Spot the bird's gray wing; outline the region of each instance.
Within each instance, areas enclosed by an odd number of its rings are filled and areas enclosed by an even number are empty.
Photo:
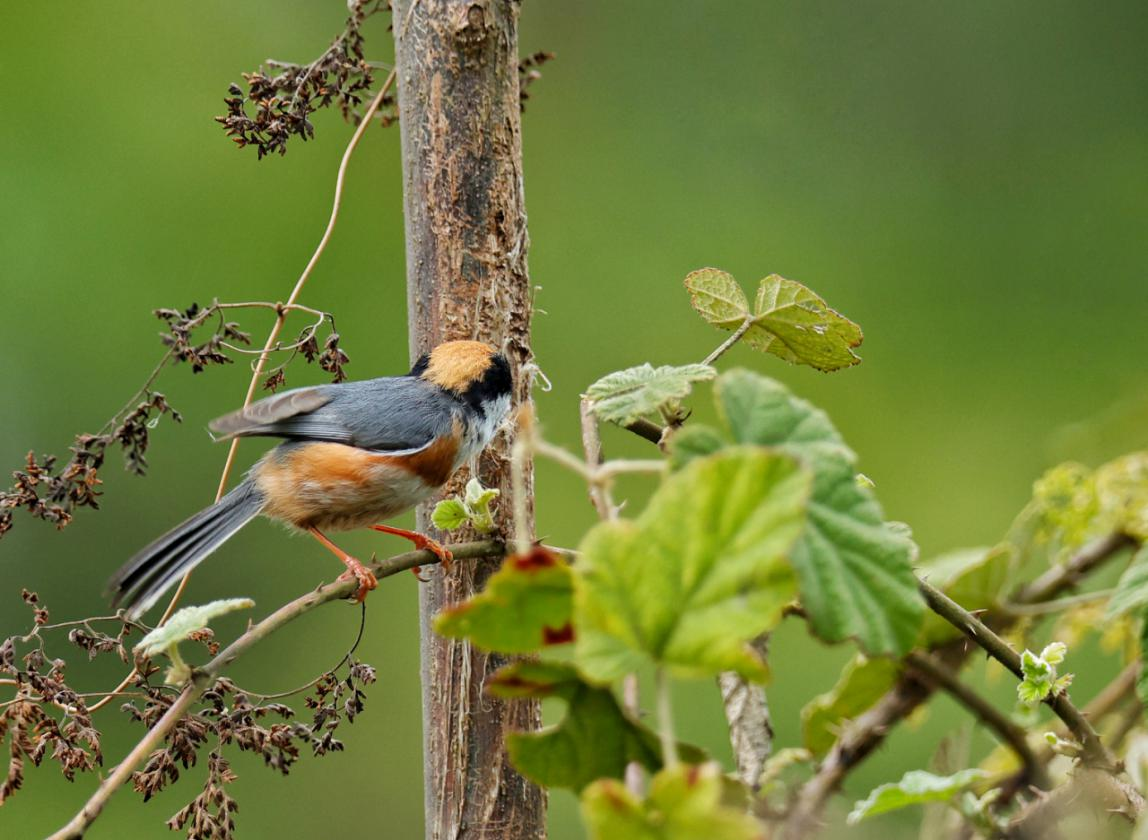
[[[291,390],[260,400],[246,407],[211,421],[209,427],[217,441],[248,436],[311,437],[339,442],[350,442],[353,435],[332,418],[317,418],[314,413],[328,404],[334,396],[329,387],[318,386]]]
[[[377,451],[389,452],[414,450],[427,445],[440,435],[451,433],[458,402],[446,392],[416,377],[387,377],[378,379],[319,386],[290,391],[261,401],[210,423],[219,440],[243,436],[274,436],[297,440],[337,442]]]

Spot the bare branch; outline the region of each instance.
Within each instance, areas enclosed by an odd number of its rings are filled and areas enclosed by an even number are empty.
[[[170,731],[228,666],[254,646],[296,618],[328,602],[349,597],[357,587],[357,581],[350,579],[340,579],[324,585],[286,604],[245,632],[204,666],[193,671],[192,679],[163,716],[134,747],[125,759],[120,762],[70,822],[48,840],[68,840],[81,837],[98,817],[114,792],[129,779],[136,767],[163,742]],[[427,566],[440,562],[438,557],[427,549],[400,554],[369,565],[376,578],[388,577],[419,566]],[[450,546],[455,561],[502,556],[506,550],[500,541],[486,540]]]

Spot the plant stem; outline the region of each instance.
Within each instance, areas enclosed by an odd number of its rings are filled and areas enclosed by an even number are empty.
[[[752,315],[747,315],[745,319],[739,327],[735,330],[731,336],[707,356],[701,363],[705,365],[711,365],[740,340],[753,324],[755,319]]]
[[[1051,787],[1045,767],[1029,744],[1025,732],[986,700],[958,679],[951,670],[946,667],[930,654],[914,651],[906,656],[906,663],[930,682],[943,689],[982,722],[995,732],[1000,740],[1012,749],[1024,765],[1026,781],[1044,789]]]
[[[655,674],[657,711],[663,758],[663,766],[668,768],[676,766],[679,762],[676,738],[674,732],[670,680],[664,668],[658,668]]]

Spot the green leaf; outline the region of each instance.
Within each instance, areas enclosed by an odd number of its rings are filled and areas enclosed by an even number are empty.
[[[1072,683],[1073,675],[1069,674],[1058,678],[1057,666],[1063,662],[1067,651],[1067,645],[1061,642],[1053,642],[1046,646],[1039,655],[1027,649],[1021,654],[1021,667],[1023,678],[1017,687],[1018,698],[1023,703],[1031,706],[1042,701],[1052,694],[1056,694],[1066,689]]]
[[[435,619],[435,631],[442,635],[454,638],[467,638],[480,648],[508,653],[533,652],[545,646],[572,641],[574,633],[571,623],[572,605],[572,585],[570,568],[565,561],[544,547],[536,546],[528,554],[507,556],[498,571],[490,577],[484,590],[462,603],[446,608]]]
[[[174,646],[190,637],[195,632],[207,628],[210,621],[219,616],[230,612],[253,607],[254,601],[247,598],[234,598],[214,601],[204,605],[185,607],[174,613],[166,623],[147,633],[135,647],[135,651],[148,658],[160,652],[167,652]]]
[[[497,671],[488,684],[489,693],[505,697],[559,697],[569,705],[567,715],[560,723],[535,733],[511,733],[506,736],[511,762],[527,778],[545,787],[563,787],[578,791],[599,778],[622,778],[628,762],[638,762],[653,772],[663,765],[658,735],[621,709],[609,688],[592,686],[585,682],[571,666],[553,662],[516,662]],[[678,751],[688,760],[704,761],[704,752],[692,746],[681,744]]]
[[[699,766],[682,764],[664,770],[652,778],[648,799],[640,801],[618,781],[608,779],[596,782],[585,789],[582,796],[582,810],[591,840],[760,840],[764,840],[765,834],[760,824],[744,811],[722,806],[722,773],[719,766],[711,763]]]
[[[957,550],[931,559],[920,566],[919,575],[968,610],[987,609],[995,605],[1007,582],[1014,562],[1014,551],[1010,544],[1002,544],[992,548],[974,548]],[[918,643],[922,646],[931,646],[957,638],[962,634],[952,624],[931,612],[926,612]]]
[[[790,556],[800,582],[801,596],[814,632],[829,642],[855,637],[870,654],[902,654],[913,647],[925,609],[911,568],[916,546],[903,532],[887,526],[873,491],[856,482],[855,457],[824,412],[795,397],[777,381],[743,370],[733,370],[720,376],[715,389],[724,425],[735,443],[775,447],[802,459],[814,472],[813,494],[809,507],[809,524]],[[682,449],[671,437],[671,450],[676,463],[689,462],[691,446],[696,449],[703,433],[693,432]]]
[[[865,800],[857,802],[846,821],[853,826],[863,819],[916,804],[948,800],[977,781],[989,775],[985,771],[974,768],[960,771],[944,778],[925,771],[908,771],[898,783],[884,784],[874,789]]]
[[[603,522],[590,531],[581,544],[575,575],[576,658],[583,672],[594,681],[607,682],[634,670],[648,658],[683,675],[708,675],[730,670],[759,681],[766,677],[765,665],[748,643],[777,624],[783,608],[795,595],[795,581],[786,557],[803,526],[811,476],[790,457],[754,447],[738,447],[693,462],[664,481],[636,521]]]
[[[465,489],[464,504],[473,527],[480,533],[489,533],[495,529],[493,515],[490,509],[490,505],[500,494],[499,489],[486,487],[476,478],[471,478],[468,482]]]
[[[1148,547],[1141,547],[1118,581],[1116,588],[1109,601],[1107,609],[1107,617],[1111,619],[1148,606]]]
[[[828,306],[822,298],[800,283],[775,275],[771,275],[761,280],[755,301],[753,324],[745,335],[744,342],[761,351],[771,353],[791,363],[809,365],[821,371],[831,371],[857,364],[862,360],[851,351],[862,343],[863,335],[860,327]]]
[[[462,501],[456,498],[448,498],[437,503],[432,513],[432,523],[436,529],[447,531],[456,530],[469,520],[468,512]]]
[[[815,698],[806,705],[801,712],[803,745],[815,756],[821,757],[832,747],[844,722],[854,718],[875,704],[896,681],[900,671],[899,662],[881,657],[870,659],[859,653],[849,662],[832,690]]]
[[[675,408],[677,401],[688,395],[694,382],[713,379],[716,374],[715,369],[707,365],[697,364],[654,367],[647,363],[640,366],[618,371],[604,376],[589,387],[586,396],[591,400],[593,409],[602,420],[624,425],[633,422],[644,415]]]
[[[733,330],[740,326],[749,315],[749,303],[743,290],[730,274],[714,268],[704,268],[690,273],[685,279],[685,285],[690,293],[692,306],[709,323],[727,330]]]

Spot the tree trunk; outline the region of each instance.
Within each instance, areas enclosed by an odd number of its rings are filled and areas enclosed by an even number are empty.
[[[511,0],[395,0],[394,18],[403,167],[410,344],[412,358],[447,339],[485,340],[502,348],[514,369],[516,405],[529,401],[529,383],[531,290],[526,265],[527,235],[522,182],[517,41],[518,3]],[[459,838],[541,838],[545,836],[545,793],[518,775],[509,764],[503,738],[508,731],[539,729],[541,718],[538,702],[501,700],[482,694],[487,677],[509,659],[479,652],[464,642],[442,639],[430,627],[441,607],[461,601],[481,589],[499,562],[479,560],[432,573],[430,582],[420,587],[426,836],[435,840]],[[477,468],[483,483],[502,491],[502,520],[508,523],[511,495],[508,440],[503,436],[483,455]],[[431,533],[430,502],[418,510],[419,529]],[[465,470],[445,491],[458,492],[468,476]]]

